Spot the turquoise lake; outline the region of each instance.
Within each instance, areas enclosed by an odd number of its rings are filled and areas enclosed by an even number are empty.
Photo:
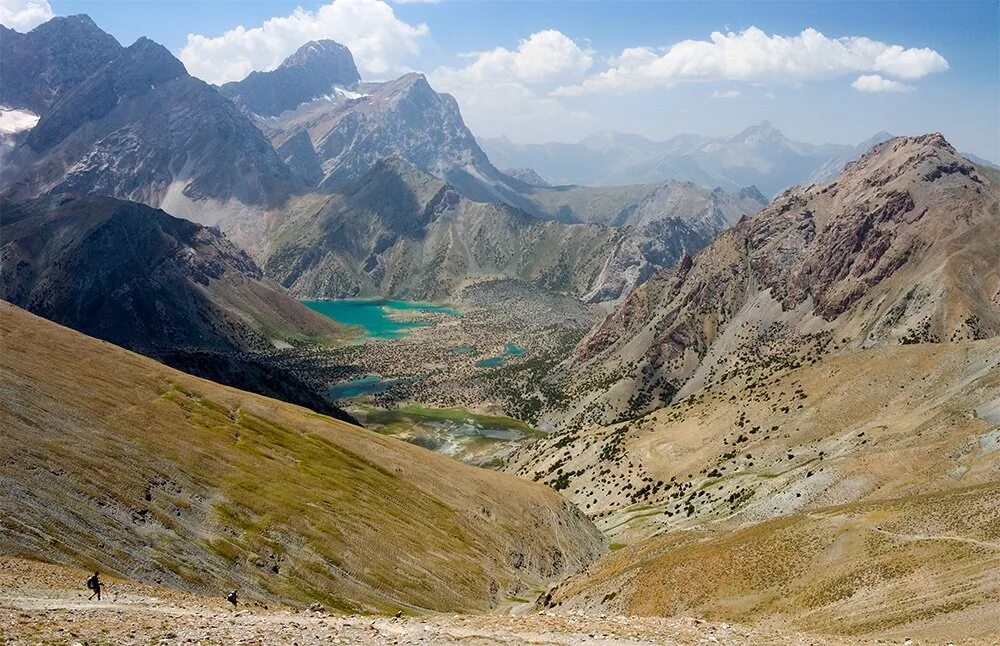
[[[303,302],[306,306],[315,311],[346,325],[362,327],[367,338],[384,339],[397,339],[403,336],[410,330],[426,324],[420,321],[407,321],[397,320],[390,315],[392,310],[442,313],[451,316],[461,316],[458,310],[444,306],[409,301],[381,299],[338,299],[336,300],[308,300]]]
[[[495,367],[501,364],[506,358],[514,356],[520,356],[526,353],[525,349],[513,343],[508,343],[505,347],[504,351],[499,355],[484,359],[476,363],[476,366],[482,368]]]
[[[336,384],[330,387],[330,395],[335,399],[347,399],[362,395],[379,393],[384,392],[393,386],[400,383],[404,383],[405,380],[384,380],[378,375],[367,375],[367,376]]]

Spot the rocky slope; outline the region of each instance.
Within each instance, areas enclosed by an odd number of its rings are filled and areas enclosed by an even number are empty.
[[[608,223],[624,231],[585,299],[592,302],[617,301],[625,297],[657,273],[680,262],[685,256],[696,253],[721,233],[745,217],[755,215],[767,202],[754,186],[729,193],[721,189],[707,190],[691,184],[670,180],[654,187],[640,199],[626,206]],[[580,189],[584,195],[603,189]],[[596,198],[588,204],[600,203]]]
[[[4,158],[4,192],[19,199],[60,192],[111,196],[161,207],[178,216],[213,224],[226,216],[236,218],[265,211],[283,201],[293,177],[258,129],[234,105],[208,85],[188,75],[182,64],[161,46],[143,37],[83,77],[84,70],[75,71],[74,81],[44,111],[23,142]],[[74,64],[66,56],[43,58],[42,76],[69,77]],[[42,25],[27,36],[42,32],[35,49],[56,48],[52,40],[60,35]],[[28,84],[24,77],[40,73],[30,66],[5,73],[5,83]],[[74,53],[90,45],[79,33],[71,34],[80,43],[59,45]],[[88,21],[88,38],[97,29]]]
[[[629,423],[567,430],[524,448],[508,462],[507,469],[555,486],[592,517],[611,539],[614,552],[552,595],[557,610],[670,616],[682,612],[713,619],[818,633],[925,639],[937,644],[972,637],[989,640],[986,626],[998,611],[998,582],[993,573],[1000,554],[995,499],[1000,482],[1000,342],[993,340],[895,345],[863,350],[841,349],[796,367],[780,366],[742,373]]]
[[[578,396],[580,418],[596,421],[635,416],[701,388],[765,366],[801,363],[810,355],[836,347],[986,338],[1000,332],[998,227],[997,184],[993,172],[964,161],[939,134],[895,139],[876,147],[831,183],[788,191],[759,213],[728,231],[698,255],[647,282],[587,337],[565,369]]]
[[[556,292],[585,293],[613,246],[614,232],[598,225],[571,225],[536,219],[503,203],[478,203],[462,197],[452,187],[398,158],[380,161],[368,174],[341,193],[320,199],[312,197],[291,203],[284,222],[276,225],[271,232],[271,252],[263,268],[297,296],[330,297],[357,295],[387,295],[429,300],[447,300],[472,279],[518,278]]]
[[[51,196],[23,203],[2,200],[3,223],[1,297],[49,319],[138,352],[164,360],[183,369],[329,412],[337,412],[323,394],[313,395],[294,378],[275,367],[268,370],[255,358],[278,347],[339,340],[348,336],[344,329],[295,301],[264,276],[253,261],[218,232],[140,204],[105,198]]]
[[[236,587],[245,600],[282,601],[303,605],[317,601],[334,610],[378,612],[471,611],[505,607],[592,561],[605,548],[602,536],[582,514],[551,489],[506,475],[466,466],[425,450],[282,402],[227,388],[172,370],[151,360],[72,331],[4,303],[0,305],[0,365],[4,386],[0,409],[5,438],[0,483],[5,531],[0,538],[0,552],[56,562],[84,564],[112,575],[216,595]]]
[[[278,115],[287,110],[292,110],[302,104],[333,93],[335,88],[352,89],[361,81],[352,54],[346,47],[332,40],[308,41],[274,70],[266,72],[253,71],[241,81],[227,83],[219,88],[220,93],[255,115],[264,117]]]
[[[995,501],[1000,485],[996,481],[988,485],[956,488],[941,494],[854,504],[795,515],[732,532],[694,531],[667,534],[615,553],[553,594],[556,610],[646,616],[692,613],[710,620],[781,626],[786,630],[842,636],[849,639],[877,638],[899,643],[991,643],[995,638],[994,624],[1000,607],[995,569],[1000,553],[996,530],[1000,517]]]

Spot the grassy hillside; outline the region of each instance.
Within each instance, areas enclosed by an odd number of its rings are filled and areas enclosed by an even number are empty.
[[[550,436],[521,450],[505,467],[554,485],[587,512],[609,536],[613,552],[553,595],[561,607],[599,612],[671,616],[679,613],[713,620],[754,623],[810,632],[946,639],[987,636],[986,620],[1000,613],[1000,508],[995,504],[1000,488],[1000,339],[960,343],[902,345],[833,354],[798,367],[716,385],[631,422]]]
[[[4,303],[0,305],[2,384],[0,419],[5,438],[0,461],[1,517],[0,553],[92,567],[138,580],[205,592],[238,587],[248,597],[304,602],[318,600],[332,608],[356,611],[484,610],[503,606],[588,563],[603,550],[603,538],[585,517],[550,489],[506,475],[468,467],[425,450],[282,402],[242,392],[183,374],[148,359],[58,326]]]
[[[915,638],[940,643],[971,639],[978,643],[994,643],[997,615],[1000,611],[1000,507],[996,503],[1000,485],[996,482],[942,493],[835,507],[774,520],[731,533],[700,531],[671,533],[614,553],[557,592],[554,600],[560,607],[642,615],[690,614],[711,620],[762,623],[788,622],[793,630],[854,636],[875,635],[897,639]]]

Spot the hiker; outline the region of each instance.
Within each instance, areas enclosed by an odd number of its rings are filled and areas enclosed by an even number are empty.
[[[225,597],[235,608],[238,602],[237,595],[237,591],[233,590]]]
[[[101,601],[101,583],[99,579],[99,573],[95,571],[93,575],[87,579],[86,584],[88,589],[93,592],[87,600],[91,600],[96,595],[98,601]]]

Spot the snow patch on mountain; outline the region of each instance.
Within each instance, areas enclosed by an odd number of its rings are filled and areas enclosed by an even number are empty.
[[[40,117],[36,114],[28,110],[12,108],[4,106],[0,106],[0,136],[15,134],[29,130],[36,125]]]

